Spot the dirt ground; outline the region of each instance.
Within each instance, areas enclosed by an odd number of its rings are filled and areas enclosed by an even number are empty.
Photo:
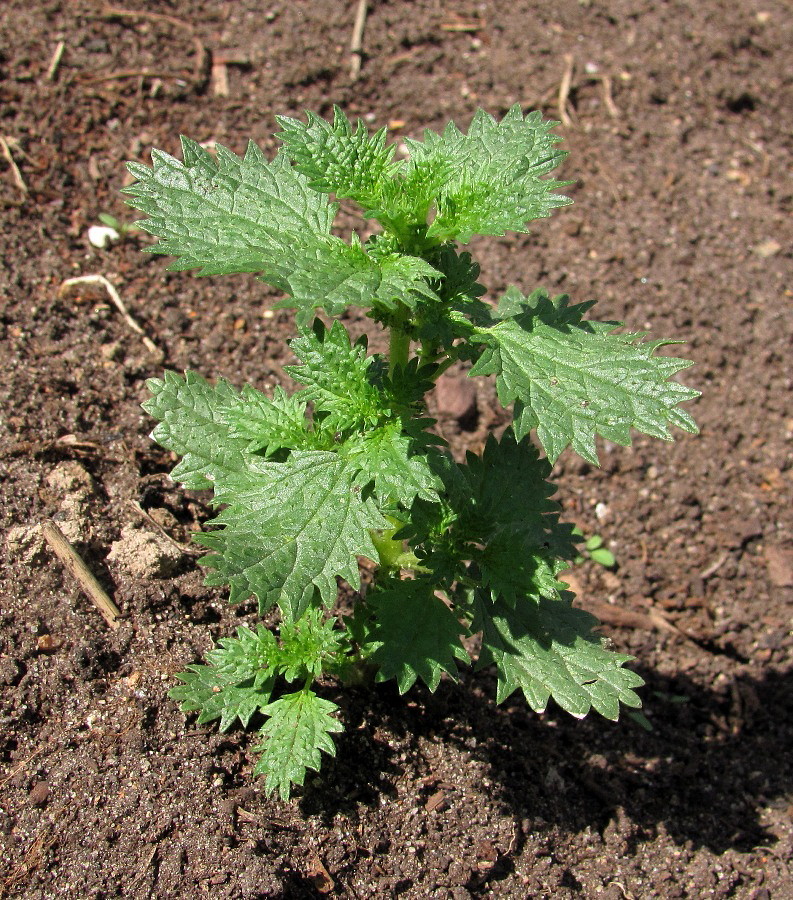
[[[32,898],[292,898],[305,897],[792,898],[793,743],[793,409],[791,405],[791,140],[793,16],[784,0],[477,2],[371,0],[359,79],[351,77],[349,45],[357,3],[351,0],[138,1],[116,10],[88,0],[6,0],[0,11],[0,201],[3,249],[0,271],[0,467],[4,564],[0,579],[0,896]],[[176,550],[209,515],[206,496],[181,492],[165,476],[173,461],[148,439],[144,381],[166,365],[270,389],[284,378],[291,314],[270,311],[277,296],[251,278],[196,279],[139,250],[150,241],[140,233],[101,251],[88,243],[87,230],[102,211],[132,221],[119,196],[126,159],[146,161],[153,146],[176,153],[179,133],[241,151],[250,136],[272,153],[275,114],[328,113],[332,104],[409,137],[453,119],[464,128],[478,105],[500,116],[515,102],[558,119],[560,86],[572,66],[564,135],[575,204],[536,224],[535,233],[475,243],[492,297],[510,283],[598,299],[597,316],[686,341],[685,353],[697,361],[684,380],[704,393],[690,408],[702,430],[671,445],[638,436],[632,448],[602,446],[603,469],[594,470],[567,453],[557,465],[567,517],[604,538],[619,563],[612,573],[590,562],[575,570],[582,605],[601,615],[616,646],[637,656],[652,733],[630,722],[574,721],[556,709],[536,717],[517,695],[498,708],[489,672],[399,698],[393,685],[327,694],[342,705],[348,728],[333,759],[288,803],[269,799],[251,777],[253,734],[198,726],[165,696],[175,673],[254,615],[251,605],[231,610],[220,590],[204,587],[195,555]],[[44,544],[35,526],[50,517],[57,521],[126,616],[112,632]],[[461,422],[440,402],[441,425],[456,450],[479,446],[500,415],[483,387],[476,420]],[[58,292],[63,280],[86,273],[106,276],[162,356],[152,353],[100,288]]]

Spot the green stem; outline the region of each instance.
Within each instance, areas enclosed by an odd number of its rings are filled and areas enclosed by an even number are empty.
[[[396,316],[390,330],[389,359],[389,370],[392,375],[397,366],[405,367],[408,361],[411,341],[407,326],[409,318],[409,310],[400,304],[401,308],[400,314]]]
[[[390,337],[390,346],[389,350],[390,370],[392,374],[397,366],[405,367],[408,361],[410,345],[410,337],[407,332],[400,328],[396,327],[392,327]]]
[[[386,517],[393,527],[381,530],[377,529],[370,530],[371,537],[380,559],[380,568],[386,571],[398,571],[401,567],[400,562],[405,553],[405,548],[403,540],[394,540],[393,535],[404,527],[404,523],[392,516],[388,515]]]

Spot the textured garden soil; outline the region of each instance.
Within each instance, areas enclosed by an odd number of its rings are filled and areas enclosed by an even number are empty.
[[[793,635],[793,410],[791,406],[791,138],[793,22],[784,2],[491,2],[370,2],[360,79],[352,81],[348,49],[356,5],[353,1],[138,2],[128,9],[172,17],[110,16],[102,3],[6,0],[0,13],[0,132],[19,172],[0,157],[3,263],[0,269],[0,465],[4,567],[0,579],[0,895],[12,897],[417,897],[790,898],[793,839]],[[399,698],[392,686],[327,695],[342,705],[347,726],[336,757],[288,803],[269,799],[250,775],[255,735],[196,726],[165,696],[176,672],[253,615],[250,606],[229,610],[221,591],[204,587],[194,555],[174,552],[163,531],[182,544],[208,515],[206,496],[184,494],[164,477],[173,462],[148,439],[144,381],[166,365],[270,388],[283,381],[290,314],[268,311],[277,297],[251,278],[198,280],[139,250],[150,241],[141,234],[100,252],[85,237],[101,211],[132,219],[119,198],[126,159],[146,160],[153,145],[175,153],[179,132],[242,150],[249,136],[273,151],[274,114],[342,108],[410,136],[453,119],[465,127],[477,105],[499,115],[515,102],[558,118],[557,96],[569,58],[574,65],[564,135],[575,205],[536,225],[535,234],[476,243],[493,297],[510,282],[599,299],[598,316],[685,341],[696,366],[683,374],[704,396],[690,407],[703,431],[669,445],[639,437],[630,449],[603,445],[600,471],[566,454],[557,467],[567,516],[605,539],[619,562],[615,573],[587,563],[574,572],[583,605],[602,616],[614,645],[637,656],[652,733],[631,723],[532,714],[516,695],[499,709],[489,672]],[[55,517],[126,615],[121,629],[111,632],[32,527]],[[440,404],[441,425],[456,450],[481,447],[488,428],[503,421],[486,386],[480,389],[477,416],[455,421],[453,380]],[[101,273],[113,283],[164,359],[153,356],[100,289],[58,293],[64,279]],[[228,95],[217,97],[209,64],[229,50]],[[66,45],[56,73],[47,71],[59,40]]]

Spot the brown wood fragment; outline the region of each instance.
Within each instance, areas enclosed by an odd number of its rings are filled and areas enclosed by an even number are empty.
[[[48,520],[41,525],[43,536],[55,554],[78,582],[87,596],[96,606],[111,629],[117,630],[122,613],[100,585],[96,578],[54,521]]]
[[[312,853],[309,858],[309,866],[307,870],[307,876],[312,881],[315,888],[320,894],[327,894],[334,890],[335,886],[335,882],[317,854]]]
[[[438,790],[429,797],[425,804],[425,809],[429,812],[440,812],[449,808],[449,804],[444,790]]]

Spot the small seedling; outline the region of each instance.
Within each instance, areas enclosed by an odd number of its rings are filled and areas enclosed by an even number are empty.
[[[614,568],[616,565],[616,559],[611,551],[604,546],[604,539],[599,535],[595,534],[585,540],[583,532],[575,526],[572,533],[583,540],[583,547],[584,553],[578,553],[573,561],[577,565],[583,564],[588,558],[606,568]]]
[[[628,446],[633,428],[670,441],[670,425],[695,433],[695,422],[677,405],[698,395],[670,378],[690,363],[655,353],[666,343],[583,318],[593,302],[576,303],[539,289],[526,296],[513,286],[494,304],[485,301],[477,264],[459,247],[474,236],[526,231],[526,224],[570,202],[556,191],[566,184],[546,176],[565,158],[550,123],[515,106],[500,122],[479,110],[466,134],[451,123],[441,134],[425,131],[423,141],[405,140],[409,158],[396,160],[384,128],[372,135],[337,109],[333,120],[280,118],[282,149],[271,161],[251,142],[242,158],[218,145],[216,159],[194,141],[182,138],[183,162],[155,149],[152,167],[129,163],[137,182],[125,190],[132,204],[150,217],[138,225],[161,239],[151,250],[178,257],[172,268],[212,275],[252,272],[287,296],[277,305],[297,310],[298,335],[289,344],[296,361],[285,369],[303,387],[290,395],[278,387],[272,395],[189,372],[151,380],[145,409],[159,421],[153,439],[182,458],[171,475],[189,489],[212,489],[219,515],[198,539],[207,549],[208,585],[229,585],[232,604],[256,597],[260,616],[276,605],[281,613],[278,635],[261,625],[222,639],[203,665],[189,665],[171,695],[203,723],[219,718],[221,731],[263,716],[256,774],[283,797],[336,748],[331,734],[342,730],[338,706],[329,699],[343,682],[394,679],[401,694],[421,679],[432,691],[470,657],[462,638],[481,633],[477,667],[496,666],[498,703],[520,688],[533,711],[544,712],[550,699],[579,719],[593,709],[615,721],[622,705],[638,709],[641,678],[595,633],[596,619],[576,607],[558,575],[576,555],[572,527],[561,523],[548,479],[552,464],[567,447],[597,464],[596,435]],[[513,425],[499,438],[489,437],[482,453],[456,462],[434,430],[425,401],[441,373],[461,361],[472,377],[495,376],[499,403],[512,409]],[[382,229],[364,242],[354,233],[347,243],[331,231],[338,207],[328,196],[355,202]],[[353,339],[339,318],[351,306],[363,311],[388,333],[388,353],[369,353],[366,338]],[[334,616],[340,583],[352,599],[352,612]]]
[[[105,249],[108,244],[125,238],[128,234],[139,230],[135,224],[124,222],[107,213],[99,213],[98,218],[102,224],[89,227],[88,232],[89,243],[100,249]]]

